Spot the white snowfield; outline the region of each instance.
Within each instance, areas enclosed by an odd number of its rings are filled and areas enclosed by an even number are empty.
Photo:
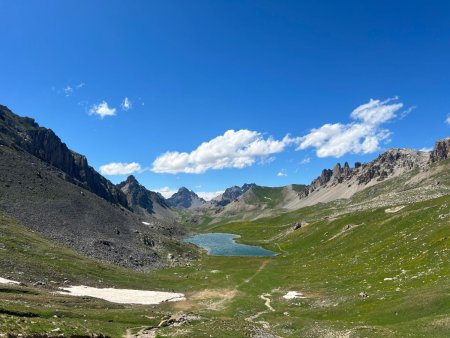
[[[295,291],[289,291],[282,297],[285,299],[289,299],[287,300],[294,299],[298,299],[307,298],[303,296],[303,293]]]
[[[17,285],[21,283],[19,282],[7,279],[0,277],[0,284],[17,284]]]
[[[163,302],[167,302],[182,301],[186,299],[183,293],[178,293],[155,291],[151,291],[127,289],[105,288],[97,288],[80,285],[81,286],[74,286],[59,288],[65,291],[59,291],[60,294],[68,294],[74,296],[87,296],[102,299],[113,303],[128,304],[135,304],[150,305],[159,304]]]

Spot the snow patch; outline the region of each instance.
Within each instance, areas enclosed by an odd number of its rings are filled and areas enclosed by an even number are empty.
[[[128,304],[135,304],[150,305],[159,304],[163,302],[170,302],[186,300],[184,294],[180,293],[154,291],[150,291],[127,289],[103,288],[97,288],[80,285],[81,286],[72,286],[63,288],[59,288],[65,291],[59,291],[58,294],[68,294],[74,296],[87,296],[102,299],[113,303]]]
[[[282,297],[285,299],[289,299],[287,300],[294,299],[303,299],[307,297],[304,297],[303,293],[295,291],[289,291]]]
[[[385,213],[395,213],[403,209],[404,208],[406,207],[403,205],[401,206],[399,206],[391,208],[385,209]]]
[[[147,225],[151,225],[149,224],[151,223],[147,222],[142,221],[142,224]]]
[[[21,283],[19,282],[3,278],[0,277],[0,284],[15,284],[17,285]]]

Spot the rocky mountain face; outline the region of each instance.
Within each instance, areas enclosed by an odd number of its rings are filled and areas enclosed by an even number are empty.
[[[161,222],[154,218],[150,219],[143,214],[132,212],[128,207],[127,196],[117,187],[104,178],[88,165],[85,157],[70,151],[51,130],[40,127],[31,119],[16,116],[3,105],[0,110],[0,213],[6,214],[22,223],[26,227],[92,258],[137,269],[147,270],[168,264],[172,262],[167,256],[176,257],[180,260],[188,259],[192,252],[187,245],[178,240],[185,234],[183,227],[170,220]],[[136,182],[138,192],[129,201],[140,203],[145,207],[155,209],[156,204],[163,202],[151,194],[150,201],[146,200],[147,194],[141,190]],[[133,179],[129,179],[128,184],[134,185]]]
[[[252,183],[250,184],[244,184],[242,187],[236,186],[231,187],[226,189],[223,194],[222,194],[211,201],[211,205],[218,207],[223,207],[238,199],[241,196],[250,189],[256,186],[256,184]]]
[[[180,187],[178,192],[174,194],[166,200],[169,206],[175,208],[192,209],[197,208],[205,204],[207,202],[198,196],[195,192],[191,191],[184,187]]]
[[[117,186],[126,196],[128,204],[133,211],[134,212],[140,215],[148,217],[155,217],[161,219],[170,218],[174,218],[175,216],[165,198],[160,194],[149,190],[139,183],[133,175],[130,175],[126,180],[117,185]]]
[[[86,157],[70,150],[52,130],[41,127],[31,118],[17,116],[6,107],[0,104],[0,144],[23,150],[35,156],[41,160],[59,169],[66,174],[64,178],[69,181],[85,188],[104,199],[112,203],[117,203],[128,208],[127,200],[124,194],[118,189],[108,180],[102,176],[89,165]]]
[[[347,162],[342,166],[338,162],[333,169],[324,169],[319,177],[313,180],[309,186],[304,191],[299,194],[300,198],[304,198],[318,190],[332,187],[337,185],[346,183],[351,185],[355,184],[363,187],[371,183],[375,183],[411,170],[415,168],[424,168],[431,157],[429,152],[418,151],[406,149],[390,149],[381,154],[374,160],[365,164],[356,162],[352,169]]]
[[[443,139],[436,142],[433,150],[431,153],[431,157],[430,155],[431,162],[436,162],[450,158],[450,137]]]

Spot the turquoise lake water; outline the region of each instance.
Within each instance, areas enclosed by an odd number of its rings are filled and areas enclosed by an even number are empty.
[[[205,234],[200,234],[189,237],[185,241],[203,248],[207,250],[209,255],[218,256],[254,256],[265,257],[278,255],[277,253],[258,246],[248,245],[236,243],[233,239],[239,238],[239,235],[224,233],[207,233]]]

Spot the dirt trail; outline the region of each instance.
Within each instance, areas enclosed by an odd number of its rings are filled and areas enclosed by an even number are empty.
[[[266,313],[273,312],[275,312],[275,310],[271,305],[271,300],[269,297],[272,295],[268,294],[263,294],[258,297],[263,300],[264,300],[264,305],[266,306],[267,310],[261,311],[249,317],[245,318],[246,321],[257,324],[261,325],[264,329],[269,329],[271,328],[270,324],[266,321],[261,320],[257,321],[255,320],[258,318],[262,315]]]
[[[265,304],[264,304],[270,311],[275,312],[275,309],[271,306],[271,302],[270,298],[267,297],[270,297],[270,294],[262,294],[264,295],[260,295],[260,298],[265,301]]]
[[[258,269],[253,275],[246,279],[240,284],[236,287],[238,288],[244,284],[248,283],[254,279],[258,274],[264,270],[266,266],[270,261],[270,259],[267,259],[263,261],[261,265]]]

